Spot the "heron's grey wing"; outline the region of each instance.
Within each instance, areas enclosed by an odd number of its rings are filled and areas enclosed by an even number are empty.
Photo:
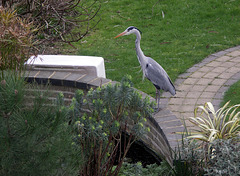
[[[148,58],[145,70],[145,75],[154,85],[159,87],[161,89],[165,91],[169,91],[172,95],[175,95],[176,91],[174,86],[171,80],[165,70],[154,60],[153,59],[148,57]]]

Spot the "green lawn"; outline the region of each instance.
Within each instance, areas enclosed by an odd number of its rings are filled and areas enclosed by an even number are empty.
[[[90,33],[90,35],[74,45],[79,49],[77,54],[82,55],[100,56],[105,58],[105,63],[107,78],[118,81],[126,74],[132,75],[135,87],[151,95],[155,95],[155,88],[148,80],[142,81],[142,75],[136,55],[135,50],[135,35],[125,36],[120,38],[114,39],[116,35],[123,31],[129,26],[136,26],[143,32],[142,37],[141,46],[144,53],[157,61],[167,72],[173,81],[182,73],[195,64],[199,62],[210,54],[240,44],[240,8],[239,1],[235,0],[158,0],[102,0],[102,7],[98,15],[102,18],[95,30]],[[163,19],[162,12],[165,14]]]
[[[227,101],[230,101],[230,105],[233,105],[240,104],[240,81],[238,81],[229,88],[226,93],[225,93],[223,102],[221,104],[222,107]]]

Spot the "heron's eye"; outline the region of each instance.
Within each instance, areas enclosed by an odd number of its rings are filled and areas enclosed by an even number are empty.
[[[148,68],[148,66],[150,65],[146,64],[146,68]]]

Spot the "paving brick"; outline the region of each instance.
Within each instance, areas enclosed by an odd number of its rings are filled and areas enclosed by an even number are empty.
[[[194,78],[198,78],[198,79],[204,76],[204,75],[207,73],[198,71],[196,72],[195,72],[191,75],[188,77]]]
[[[201,85],[206,85],[210,84],[213,80],[214,79],[207,78],[203,78],[199,80],[196,84]]]
[[[224,85],[226,86],[230,86],[229,87],[238,81],[234,79],[230,79],[226,81]]]
[[[240,51],[238,50],[231,52],[227,54],[227,55],[235,57],[238,56],[240,56]]]
[[[175,115],[168,115],[164,117],[154,117],[157,122],[160,123],[165,121],[169,121],[176,120],[177,119]]]
[[[176,120],[166,121],[161,122],[161,126],[163,126],[163,125],[167,127],[167,128],[172,127],[181,126],[182,124],[180,120],[178,119],[174,119]]]
[[[197,98],[194,98],[190,99],[184,99],[183,104],[184,105],[195,105],[196,101],[197,103]]]
[[[171,101],[170,101],[168,106],[169,110],[170,110],[174,113],[179,111],[179,109],[180,105],[172,104],[171,105]]]
[[[199,67],[194,65],[194,66],[190,68],[185,72],[190,72],[191,73],[196,71],[200,68]]]
[[[222,62],[217,61],[213,61],[209,63],[205,66],[209,66],[216,67],[222,64]]]
[[[192,92],[188,92],[188,95],[187,93],[186,98],[198,98],[201,94],[201,92],[191,91]]]
[[[210,98],[214,97],[216,93],[214,92],[207,92],[206,91],[202,92],[202,94],[200,96],[200,98]]]
[[[206,74],[202,77],[205,78],[214,78],[218,77],[219,73],[215,72],[210,72]]]
[[[181,114],[181,118],[180,121],[181,119],[183,126],[185,122],[185,121],[189,119],[190,117],[194,117],[194,110],[196,106],[195,105],[194,109],[191,110],[193,111],[186,112],[182,112]]]
[[[235,64],[237,63],[231,62],[225,62],[220,66],[223,66],[227,68],[229,68],[237,65]]]
[[[234,74],[234,73],[225,72],[221,74],[218,76],[218,78],[227,79],[231,78]]]
[[[201,67],[198,71],[207,73],[208,72],[214,69],[216,67],[210,66],[205,66]]]
[[[197,106],[203,105],[207,102],[212,102],[212,98],[201,98],[197,100],[196,105]]]
[[[174,82],[175,87],[176,87],[181,84],[182,84],[185,79],[180,78],[178,79]]]
[[[192,85],[188,85],[184,83],[185,84],[181,84],[178,88],[177,90],[179,90],[183,92],[184,91],[189,91],[192,87]]]
[[[240,72],[239,72],[235,74],[230,78],[233,79],[240,80]],[[239,64],[239,66],[240,66],[240,65]]]
[[[240,70],[240,68],[238,67],[234,67],[234,66],[226,70],[226,72],[235,73],[239,72]]]
[[[214,60],[218,57],[220,56],[218,56],[211,55],[202,60],[203,61],[201,62],[206,64]]]
[[[225,50],[228,54],[229,53],[236,50],[240,49],[240,47],[238,46],[234,46],[236,47],[229,48]]]
[[[228,61],[232,62],[239,63],[240,63],[240,55],[239,57],[235,57]]]
[[[177,91],[175,97],[181,97],[182,98],[186,96],[188,92],[189,91]],[[191,86],[190,85],[190,87],[191,87]]]
[[[182,114],[178,111],[173,112],[174,116],[175,115],[178,119],[180,119],[180,114]]]
[[[216,61],[224,62],[228,60],[232,59],[232,57],[227,56],[224,56],[217,58]]]
[[[204,91],[204,90],[206,87],[206,85],[194,85],[191,90],[192,91],[200,91],[200,92]]]
[[[213,97],[213,99],[223,99],[224,94],[225,93],[221,92],[218,91]]]
[[[183,112],[192,112],[194,110],[195,106],[196,105],[183,105],[180,107],[180,111]]]
[[[215,56],[220,57],[228,53],[225,51],[220,51],[211,55]]]
[[[219,78],[215,79],[214,79],[211,84],[214,85],[223,85],[226,81],[226,79],[222,79]]]
[[[196,83],[199,79],[193,78],[187,78],[184,82],[184,84],[188,84],[192,85]]]
[[[228,68],[222,66],[220,67],[220,66],[215,68],[210,72],[222,73],[228,69]]]
[[[182,104],[184,100],[183,98],[172,98],[170,102],[172,104]]]
[[[217,91],[222,93],[228,90],[229,86],[223,86]]]
[[[216,92],[220,89],[221,85],[208,85],[205,90],[207,92]]]
[[[219,109],[220,107],[220,103],[223,101],[220,99],[214,99],[213,98],[212,103],[215,109],[215,111]]]
[[[188,72],[181,74],[177,77],[185,79],[190,75],[191,75],[191,72]]]
[[[51,79],[65,79],[67,77],[72,73],[70,72],[64,72],[56,71],[54,75],[51,76]]]

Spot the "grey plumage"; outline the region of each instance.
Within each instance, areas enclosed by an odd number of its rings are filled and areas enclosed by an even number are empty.
[[[159,109],[160,93],[160,89],[166,91],[170,92],[173,96],[176,94],[176,90],[171,80],[166,72],[162,67],[161,65],[156,62],[156,61],[149,57],[146,57],[143,53],[140,47],[141,33],[141,31],[135,27],[131,26],[126,29],[126,30],[115,37],[116,38],[124,35],[128,35],[134,33],[136,36],[136,40],[135,44],[136,48],[136,52],[138,59],[139,62],[141,66],[141,68],[143,72],[143,78],[145,77],[153,83],[153,84],[156,88],[156,100],[158,104],[158,111]]]

